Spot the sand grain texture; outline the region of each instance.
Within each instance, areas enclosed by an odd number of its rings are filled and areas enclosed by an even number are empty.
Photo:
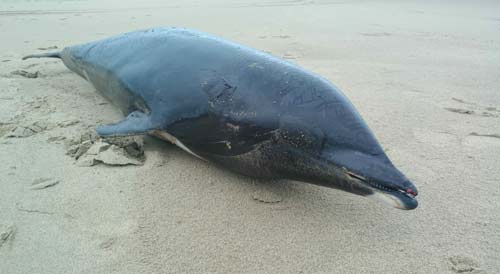
[[[0,273],[335,273],[500,273],[500,191],[499,184],[500,126],[500,5],[498,1],[391,1],[333,1],[243,0],[117,1],[13,1],[0,1],[0,194]],[[89,150],[96,136],[81,136],[99,124],[117,121],[122,114],[93,90],[92,86],[53,59],[20,60],[24,55],[61,49],[66,46],[99,39],[123,32],[154,26],[176,26],[192,28],[219,35],[287,59],[324,76],[342,89],[357,107],[395,163],[418,186],[420,207],[409,212],[389,208],[377,202],[330,189],[294,182],[258,182],[228,172],[196,158],[169,144],[149,137],[145,137],[143,165],[80,167],[72,156],[79,151],[75,144],[88,143]],[[32,183],[39,178],[55,178],[57,185],[38,185],[42,189],[32,190]]]

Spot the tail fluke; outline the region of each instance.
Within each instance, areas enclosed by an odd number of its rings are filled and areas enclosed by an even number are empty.
[[[50,53],[34,54],[25,56],[21,59],[24,60],[31,58],[61,58],[61,52],[52,52]]]

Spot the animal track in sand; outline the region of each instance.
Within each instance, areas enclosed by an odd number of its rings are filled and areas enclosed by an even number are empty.
[[[451,270],[456,273],[464,273],[477,274],[481,274],[485,273],[483,270],[479,269],[479,265],[476,261],[471,258],[459,255],[454,256],[450,257],[448,259],[451,265]]]
[[[252,198],[257,201],[264,203],[278,203],[282,201],[282,197],[279,195],[271,191],[265,190],[257,190],[252,194]]]
[[[446,147],[456,145],[459,143],[459,138],[455,135],[451,133],[445,132],[434,132],[427,130],[419,130],[415,129],[414,131],[413,129],[413,134],[416,138],[418,141],[437,147]]]
[[[55,186],[55,185],[59,184],[60,181],[56,179],[52,178],[37,178],[39,179],[35,179],[32,184],[31,187],[32,190],[40,190]]]
[[[51,126],[47,123],[42,121],[38,121],[28,125],[21,125],[17,126],[10,131],[7,135],[7,137],[12,138],[26,138],[51,128]]]
[[[271,37],[274,37],[272,38],[287,39],[292,37],[288,35],[276,35]]]
[[[363,36],[376,37],[385,37],[392,36],[392,34],[387,32],[371,32],[367,33],[358,33]]]
[[[24,138],[32,136],[39,133],[57,128],[64,128],[76,125],[81,122],[75,119],[69,119],[56,122],[48,122],[44,115],[45,114],[50,114],[54,112],[54,107],[50,107],[47,97],[39,97],[32,98],[25,102],[22,109],[17,112],[14,117],[5,122],[0,122],[0,137],[5,136],[8,138]],[[64,137],[51,137],[53,141]]]
[[[0,248],[4,245],[8,243],[10,243],[12,246],[12,241],[13,241],[15,237],[16,227],[12,224],[8,225],[0,225]]]
[[[252,199],[261,203],[270,204],[274,204],[281,203],[286,198],[288,185],[282,181],[278,180],[266,180],[262,181],[258,180],[253,181],[256,188],[251,194]]]
[[[17,203],[16,204],[16,209],[19,211],[27,213],[32,213],[46,215],[53,215],[56,213],[54,212],[46,211],[37,209],[29,208],[27,208],[19,202]]]
[[[39,47],[38,50],[51,50],[58,49],[58,47],[54,45],[54,46],[43,47]]]
[[[500,113],[495,113],[490,111],[486,111],[478,112],[474,110],[459,108],[450,108],[446,107],[445,110],[456,113],[469,115],[473,115],[485,117],[500,117]],[[496,108],[487,108],[487,109],[496,110]]]
[[[451,112],[453,112],[461,114],[474,114],[476,113],[472,110],[463,109],[455,108],[444,108],[447,110]]]
[[[270,1],[259,1],[261,2],[256,1],[252,2],[240,3],[230,5],[230,7],[238,7],[242,8],[249,7],[277,7],[300,6],[323,6],[336,5],[344,3],[343,1],[321,1],[299,0],[272,0]]]
[[[33,109],[39,109],[44,108],[44,109],[48,107],[48,101],[47,97],[36,97],[31,101],[27,102],[26,105],[30,110]]]
[[[465,145],[478,148],[485,148],[485,149],[493,147],[500,147],[500,134],[481,134],[474,132],[473,132],[464,138],[463,143]]]
[[[0,137],[2,137],[7,133],[11,131],[15,128],[15,125],[13,123],[9,122],[0,122]]]
[[[285,52],[282,56],[282,58],[290,60],[291,59],[298,59],[303,57],[303,54],[299,52]]]
[[[33,72],[29,72],[24,70],[16,70],[11,72],[12,75],[16,75],[21,76],[27,78],[38,78],[40,76],[40,72],[38,71]]]
[[[116,239],[114,238],[109,238],[105,240],[99,244],[99,248],[104,249],[109,249],[113,246],[116,241]]]
[[[456,113],[466,115],[473,115],[485,117],[500,117],[500,108],[498,108],[490,106],[482,106],[478,104],[471,102],[465,101],[465,100],[453,97],[452,100],[463,105],[465,105],[468,107],[444,107],[445,110]]]

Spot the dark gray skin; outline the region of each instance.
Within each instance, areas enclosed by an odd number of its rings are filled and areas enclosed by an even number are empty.
[[[261,52],[196,31],[172,28],[158,28],[124,34],[100,41],[65,48],[62,52],[28,56],[24,58],[41,57],[60,57],[67,67],[92,83],[96,89],[118,107],[127,117],[122,122],[98,127],[97,131],[100,136],[114,136],[152,134],[170,141],[199,157],[216,163],[238,173],[258,178],[298,180],[366,196],[379,197],[400,209],[413,209],[417,207],[417,189],[391,162],[359,114],[340,90],[323,78],[282,60]]]

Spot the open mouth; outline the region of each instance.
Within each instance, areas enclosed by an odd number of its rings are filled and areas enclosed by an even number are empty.
[[[374,191],[373,196],[397,208],[408,210],[415,209],[418,205],[418,201],[414,198],[418,195],[415,190],[409,187],[405,189],[396,187],[391,185],[384,185],[368,179],[363,176],[354,173],[346,170],[346,174],[350,177],[358,181],[367,186]]]

